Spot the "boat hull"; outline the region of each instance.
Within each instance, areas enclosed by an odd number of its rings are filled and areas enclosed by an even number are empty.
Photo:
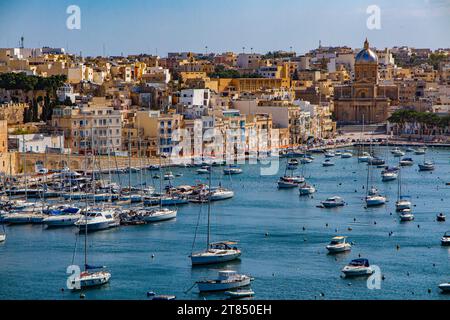
[[[192,265],[200,265],[217,264],[232,261],[237,259],[241,256],[241,252],[240,251],[236,251],[236,252],[226,254],[218,255],[200,255],[202,254],[196,255],[192,255],[191,258]]]
[[[250,285],[251,279],[252,278],[248,277],[238,281],[224,282],[217,283],[211,282],[197,282],[197,285],[200,292],[226,291],[227,290],[243,287],[248,286]]]

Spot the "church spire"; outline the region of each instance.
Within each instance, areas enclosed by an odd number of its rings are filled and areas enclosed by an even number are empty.
[[[364,44],[364,49],[367,49],[365,50],[369,49],[369,43],[367,37],[366,38]]]

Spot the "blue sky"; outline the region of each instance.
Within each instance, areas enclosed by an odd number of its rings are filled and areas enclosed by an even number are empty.
[[[50,46],[67,48],[72,52],[81,52],[85,55],[101,55],[104,49],[107,55],[147,53],[163,55],[172,51],[189,51],[204,52],[207,45],[208,51],[221,52],[228,50],[240,52],[244,46],[248,52],[252,46],[254,51],[264,53],[270,50],[288,50],[292,46],[296,52],[303,53],[318,46],[319,40],[325,45],[343,45],[361,47],[366,35],[373,46],[380,48],[397,45],[437,48],[450,46],[450,0],[258,0],[129,0],[125,1],[111,0],[107,1],[95,0],[0,0],[0,47],[17,46],[21,35],[25,37],[25,47]],[[366,8],[374,4],[381,8],[381,30],[369,30],[366,26],[367,15]],[[67,30],[66,25],[68,5],[78,5],[81,10],[81,30]]]

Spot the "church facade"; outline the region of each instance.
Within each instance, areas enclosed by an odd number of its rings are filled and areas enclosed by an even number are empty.
[[[394,101],[398,101],[398,87],[395,85],[379,85],[378,58],[375,52],[370,49],[367,39],[365,40],[364,47],[355,57],[355,75],[353,83],[346,85],[339,85],[334,87],[334,117],[338,124],[372,124],[385,122],[390,115],[390,107]]]

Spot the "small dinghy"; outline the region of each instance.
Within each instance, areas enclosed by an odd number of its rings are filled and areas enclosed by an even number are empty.
[[[255,294],[253,290],[249,289],[238,289],[240,290],[232,291],[226,291],[224,294],[228,296],[233,299],[238,299],[247,297],[251,297]]]
[[[443,213],[439,213],[436,218],[437,221],[440,222],[444,222],[446,221],[446,217]]]

